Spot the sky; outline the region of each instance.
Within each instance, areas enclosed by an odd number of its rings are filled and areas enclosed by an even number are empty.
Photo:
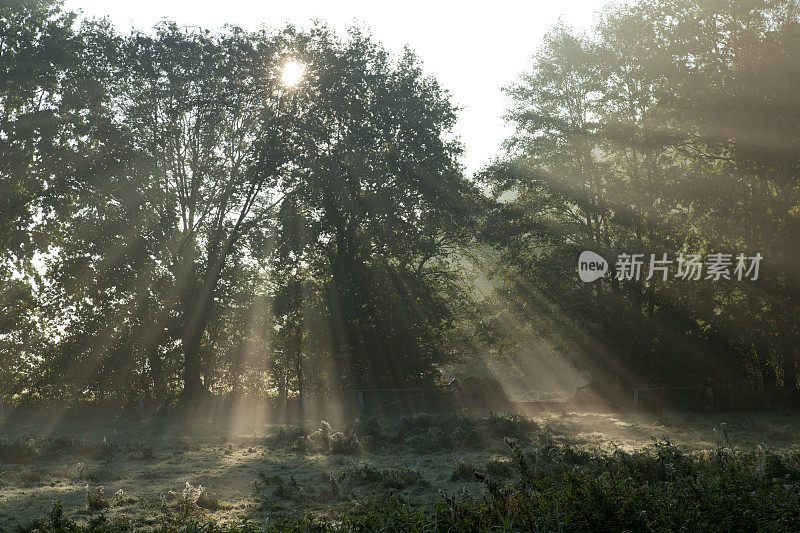
[[[147,30],[164,17],[182,24],[214,29],[230,22],[248,29],[258,29],[261,25],[281,27],[288,23],[306,27],[315,19],[325,22],[340,32],[355,24],[370,29],[374,37],[391,52],[400,53],[406,44],[421,58],[426,74],[435,76],[461,110],[455,133],[466,147],[462,162],[470,175],[499,154],[501,142],[513,131],[502,119],[508,103],[501,89],[513,82],[526,70],[545,33],[561,19],[569,25],[588,30],[608,0],[550,0],[462,2],[430,0],[425,1],[383,2],[372,0],[315,1],[301,0],[279,2],[236,0],[217,1],[179,0],[140,0],[126,1],[92,0],[67,0],[64,5],[89,17],[109,17],[117,28]]]

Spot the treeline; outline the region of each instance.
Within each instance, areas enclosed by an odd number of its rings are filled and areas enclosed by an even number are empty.
[[[537,316],[530,328],[581,355],[600,381],[638,385],[713,385],[731,388],[796,389],[800,299],[800,171],[800,57],[800,6],[794,1],[749,0],[736,2],[643,0],[607,11],[589,36],[559,25],[550,31],[534,58],[532,68],[508,92],[514,104],[507,117],[517,127],[504,155],[482,175],[502,204],[494,210],[493,237],[502,248],[507,270],[505,293],[512,317]],[[592,250],[609,261],[612,271],[620,254],[644,254],[640,279],[611,279],[583,284],[575,275],[576,259],[582,250]],[[704,264],[715,253],[730,254],[729,280],[710,278],[704,269],[699,280],[676,278],[678,256],[700,255]],[[758,278],[739,279],[735,272],[739,253],[748,259],[761,254]],[[660,261],[668,253],[668,281],[660,270],[648,281],[651,253]]]
[[[704,0],[647,0],[607,10],[590,36],[557,25],[538,49],[532,69],[508,90],[514,104],[507,117],[518,128],[502,154],[472,181],[457,162],[462,148],[450,133],[457,114],[446,93],[408,51],[394,57],[359,29],[340,37],[325,28],[248,31],[232,26],[214,33],[163,22],[150,33],[119,33],[105,21],[83,21],[49,0],[0,5],[0,247],[0,394],[20,402],[101,399],[122,404],[144,395],[163,405],[213,392],[238,397],[270,394],[284,400],[305,391],[430,385],[438,380],[443,366],[478,353],[512,357],[531,338],[544,339],[607,386],[699,384],[755,388],[797,387],[799,183],[800,21],[797,2],[748,0],[730,5]],[[613,263],[619,254],[728,254],[763,255],[758,280],[660,280],[613,278],[583,284],[576,273],[580,251],[593,250]],[[474,291],[476,263],[492,278]],[[303,74],[296,80],[283,78],[286,65]]]
[[[211,392],[238,395],[273,393],[282,398],[313,389],[430,384],[440,368],[472,343],[460,326],[474,304],[453,258],[475,239],[477,188],[465,179],[458,164],[459,145],[447,138],[456,115],[442,88],[422,74],[417,59],[408,51],[394,58],[358,29],[339,39],[326,28],[250,32],[234,27],[215,33],[163,23],[151,33],[120,34],[104,21],[83,22],[76,30],[75,16],[49,1],[3,4],[1,108],[2,196],[3,291],[0,375],[3,394],[33,401],[63,401],[78,397],[125,403],[144,395],[162,404]],[[285,66],[303,73],[301,80],[284,79]]]

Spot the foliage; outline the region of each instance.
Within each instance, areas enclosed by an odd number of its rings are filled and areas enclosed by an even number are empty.
[[[388,489],[401,490],[416,485],[427,485],[427,482],[418,469],[406,467],[393,467],[386,469],[381,469],[367,462],[360,462],[346,472],[346,479],[352,483],[363,484],[378,484]]]
[[[552,530],[571,531],[600,530],[644,530],[701,529],[711,531],[750,530],[791,531],[798,527],[797,507],[800,460],[797,450],[775,451],[762,447],[747,452],[724,444],[711,451],[685,453],[665,438],[637,451],[590,452],[550,441],[525,449],[509,441],[511,461],[517,466],[513,481],[506,484],[487,474],[477,473],[485,488],[481,496],[442,494],[440,500],[422,509],[396,496],[332,516],[300,517],[282,525],[267,523],[267,530],[373,531],[386,530],[480,531],[494,528],[509,531]],[[405,467],[379,468],[367,462],[359,462],[345,472],[343,483],[373,485],[399,490],[427,483],[418,470]],[[277,498],[321,497],[322,493],[302,486],[296,479],[263,475],[260,483]],[[165,518],[163,531],[192,531],[201,525],[211,531],[264,531],[264,523],[223,526],[175,516]],[[37,524],[41,531],[117,531],[109,523],[98,529],[79,527],[64,517],[60,503],[56,502],[49,518]],[[340,482],[328,477],[328,497],[340,490]],[[191,487],[193,495],[199,488]]]
[[[495,320],[517,326],[517,338],[532,334],[548,340],[590,372],[596,383],[604,387],[703,384],[735,388],[796,388],[798,279],[797,248],[792,236],[797,232],[798,131],[792,117],[798,109],[798,99],[785,90],[800,70],[794,50],[800,42],[800,19],[795,2],[750,0],[727,5],[705,0],[645,0],[606,9],[592,34],[583,34],[559,24],[547,34],[526,75],[506,90],[513,103],[507,116],[517,132],[507,141],[505,153],[481,175],[496,199],[484,233],[500,250],[497,298],[504,306]],[[647,277],[650,255],[707,254],[713,252],[764,256],[758,281],[684,282]],[[574,273],[581,250],[594,250],[612,264],[620,253],[644,253],[645,266],[638,280],[607,279],[583,284]],[[668,275],[677,275],[674,263]]]
[[[107,508],[111,506],[111,502],[104,494],[104,488],[100,486],[92,488],[91,489],[87,483],[86,488],[86,500],[88,509],[92,511],[98,511]]]
[[[76,438],[65,436],[50,436],[44,437],[20,436],[13,439],[3,438],[0,442],[0,461],[7,463],[29,464],[38,461],[56,459],[68,454],[75,454],[81,457],[97,460],[107,460],[114,456],[119,450],[119,446],[114,442],[104,437],[100,440]]]
[[[0,267],[3,290],[0,294],[0,393],[26,402],[89,399],[129,406],[143,397],[159,408],[181,397],[196,402],[212,391],[239,398],[273,385],[284,404],[291,395],[357,385],[428,384],[436,380],[439,368],[470,345],[464,326],[473,304],[459,260],[474,239],[476,188],[464,178],[456,160],[461,147],[446,137],[455,120],[455,110],[435,80],[423,76],[418,60],[408,51],[394,58],[358,29],[341,39],[321,24],[305,32],[292,28],[251,32],[233,26],[214,33],[163,21],[150,33],[120,34],[106,21],[73,25],[76,16],[44,0],[3,5],[3,85],[0,89],[0,175],[15,194],[3,197],[0,248],[12,252]],[[295,88],[281,85],[280,70],[289,59],[304,63],[306,76]],[[32,267],[33,255],[40,254],[40,266]]]

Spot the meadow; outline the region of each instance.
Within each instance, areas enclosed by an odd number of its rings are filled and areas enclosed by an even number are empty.
[[[5,424],[0,435],[0,531],[79,531],[350,530],[483,530],[495,527],[506,531],[611,529],[647,530],[700,529],[790,530],[798,524],[800,485],[800,416],[780,413],[726,413],[680,414],[540,412],[521,414],[417,414],[333,423],[318,421],[303,432],[292,426],[247,424],[231,429],[224,418],[143,420],[64,417],[56,421],[33,417]]]

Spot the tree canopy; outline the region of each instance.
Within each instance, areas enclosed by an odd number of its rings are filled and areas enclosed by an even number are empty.
[[[37,398],[90,397],[126,402],[144,394],[163,404],[177,395],[194,399],[210,391],[264,394],[273,387],[281,396],[311,388],[433,383],[442,364],[456,359],[465,345],[459,331],[473,299],[461,282],[459,259],[474,238],[474,206],[479,195],[456,161],[461,147],[449,136],[456,112],[436,81],[423,75],[419,62],[409,50],[394,58],[359,29],[339,38],[321,24],[312,29],[249,32],[233,26],[216,33],[161,22],[152,33],[120,34],[105,22],[86,22],[74,30],[74,15],[46,2],[4,7],[16,25],[3,29],[4,108],[4,150],[14,150],[13,167],[2,170],[19,198],[2,198],[11,208],[3,210],[3,238],[13,253],[2,275],[11,283],[2,296],[17,303],[4,307],[4,369],[15,379],[4,382],[3,393]],[[303,76],[296,85],[282,82],[282,69],[289,63],[302,66]]]
[[[512,104],[506,117],[516,129],[501,153],[472,180],[458,162],[463,149],[451,132],[458,114],[448,95],[409,49],[392,55],[362,29],[339,35],[324,25],[252,31],[229,25],[214,32],[164,21],[148,32],[121,33],[105,21],[81,21],[51,0],[0,5],[0,282],[0,395],[24,401],[101,399],[123,404],[145,396],[160,405],[216,394],[287,398],[312,391],[431,385],[441,379],[443,367],[478,354],[515,355],[524,345],[544,341],[608,386],[697,384],[757,388],[797,388],[800,200],[800,98],[795,86],[800,72],[800,9],[795,1],[640,0],[605,10],[589,34],[558,24],[547,34],[526,74],[506,90]],[[576,274],[577,257],[586,249],[611,261],[627,253],[648,257],[724,254],[763,257],[758,280],[676,280],[674,264],[661,276],[616,277],[585,284]],[[489,266],[476,282],[475,265]]]
[[[799,134],[796,118],[800,105],[791,80],[798,78],[798,5],[794,2],[756,0],[731,4],[699,0],[672,2],[646,0],[607,10],[591,36],[560,25],[551,30],[534,58],[531,70],[507,90],[514,104],[507,117],[516,128],[504,155],[485,171],[482,178],[498,198],[489,235],[501,248],[509,273],[504,285],[505,297],[518,298],[517,313],[530,319],[526,326],[586,356],[580,359],[608,383],[674,385],[690,383],[735,387],[797,387],[797,234]],[[682,282],[655,277],[583,284],[574,273],[580,251],[593,250],[612,262],[621,254],[669,255],[725,253],[764,256],[760,278],[750,283],[733,280]]]

